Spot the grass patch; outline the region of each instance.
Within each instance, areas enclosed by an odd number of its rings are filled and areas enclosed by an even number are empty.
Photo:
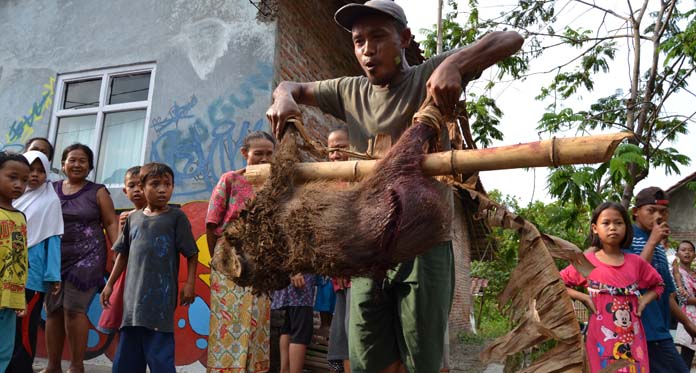
[[[459,338],[460,342],[466,344],[482,344],[490,340],[497,338],[506,334],[510,331],[510,320],[498,310],[497,305],[492,301],[486,301],[483,306],[483,310],[481,313],[481,300],[478,296],[474,302],[477,321],[477,333],[467,332],[460,333]]]
[[[485,345],[494,339],[502,336],[508,333],[512,328],[509,318],[498,310],[498,307],[494,300],[487,300],[481,310],[480,297],[477,297],[474,302],[477,321],[477,333],[467,332],[463,332],[458,335],[460,343],[471,345]],[[505,363],[507,371],[517,371],[529,366],[535,360],[549,350],[556,346],[557,341],[546,341],[539,345],[522,352],[512,355],[507,358]]]
[[[481,335],[466,331],[467,332],[461,332],[458,336],[460,343],[464,344],[473,345],[481,345],[485,343],[486,339],[482,336]]]

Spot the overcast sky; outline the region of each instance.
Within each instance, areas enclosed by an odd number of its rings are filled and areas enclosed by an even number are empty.
[[[552,76],[538,75],[523,82],[519,81],[500,84],[491,93],[505,114],[501,121],[501,129],[505,136],[503,142],[496,142],[494,146],[506,145],[521,142],[536,141],[540,139],[536,129],[537,123],[549,102],[539,102],[534,99],[542,85],[547,85]],[[510,170],[481,172],[481,178],[487,190],[497,189],[506,194],[517,196],[523,203],[538,199],[550,201],[546,188],[547,168],[537,168],[528,170]],[[593,92],[583,92],[578,99],[565,102],[565,105],[578,109],[585,109],[598,98],[613,94],[618,89],[628,90],[627,50],[625,46],[618,54],[610,74],[598,74],[595,79],[595,88]],[[690,166],[682,167],[681,175],[666,176],[662,170],[652,169],[648,178],[638,184],[638,188],[654,185],[667,189],[688,175],[696,171],[696,144],[693,133],[680,138],[675,147],[682,153],[687,155],[693,160]],[[404,8],[411,28],[417,40],[425,39],[420,29],[433,27],[437,18],[437,0],[395,0]],[[597,29],[602,15],[594,11],[584,12],[585,7],[574,1],[559,2],[562,6],[567,3],[563,13],[568,19],[559,19],[572,26],[582,25],[586,28]],[[567,52],[560,51],[546,54],[543,61],[534,61],[531,66],[531,71],[543,71],[567,61]],[[488,0],[480,3],[480,14],[494,16],[516,4],[516,0]],[[664,108],[668,111],[677,111],[682,107],[696,108],[696,97],[684,94]],[[492,78],[490,71],[483,74],[481,81],[470,84],[468,89],[479,94],[483,92],[484,81],[486,77]],[[602,5],[608,7],[612,5],[618,10],[626,6],[624,1],[612,0],[603,0]],[[466,12],[466,1],[460,0],[460,12]],[[693,76],[689,81],[691,88],[696,87],[696,80]],[[575,136],[574,132],[560,136]],[[549,138],[548,134],[543,134],[541,138]]]

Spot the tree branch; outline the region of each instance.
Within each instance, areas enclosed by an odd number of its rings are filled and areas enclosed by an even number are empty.
[[[654,120],[655,118],[661,110],[669,96],[671,96],[686,79],[688,77],[696,70],[696,67],[692,67],[681,79],[675,80],[670,80],[670,85],[667,91],[662,97],[655,110],[651,115],[651,119],[650,117],[649,120]],[[680,65],[680,70],[683,63],[683,59]]]
[[[669,136],[675,132],[677,128],[678,128],[683,124],[691,120],[695,115],[696,117],[696,111],[695,111],[688,117],[682,121],[679,125],[675,125],[663,138],[658,144],[650,153],[650,159],[654,155],[657,150],[659,149]]]
[[[601,7],[595,4],[591,3],[581,0],[574,0],[576,1],[591,7],[612,15],[618,18],[628,21],[628,18],[620,15],[612,10]]]
[[[683,121],[691,121],[692,116],[687,116],[683,114],[675,114],[671,115],[668,115],[659,117],[658,120],[667,120],[677,118],[687,118]]]
[[[591,37],[580,39],[573,38],[566,36],[562,34],[551,34],[540,32],[532,31],[526,28],[514,25],[509,23],[503,22],[492,22],[491,25],[496,26],[503,26],[516,28],[524,32],[528,35],[536,36],[553,37],[562,39],[574,43],[581,43],[587,41],[603,41],[607,40],[616,39],[633,38],[635,34],[629,34],[615,35],[599,37]],[[641,36],[639,32],[639,37],[644,40],[652,40],[652,39],[642,35]],[[624,28],[619,28],[611,31],[618,31]]]
[[[529,31],[525,30],[529,35],[541,36],[556,37],[575,43],[580,43],[588,41],[603,41],[615,39],[633,38],[633,34],[627,34],[608,36],[602,37],[598,37],[579,39],[571,38],[564,35],[556,34],[551,34],[536,32]],[[644,40],[652,40],[652,39],[642,35],[639,35],[640,38]]]
[[[685,61],[687,56],[685,55],[681,55],[677,57],[669,68],[669,71],[680,71]],[[664,83],[666,79],[667,81],[668,75],[666,74],[661,77],[660,78],[657,84],[658,86],[662,86]],[[679,65],[679,67],[678,68],[675,66]]]
[[[663,22],[662,27],[658,30],[656,30],[656,35],[658,35],[658,39],[661,39],[669,24],[669,20],[671,20],[673,11],[676,5],[676,1],[672,1],[668,7],[667,11],[667,15],[665,17],[665,22]]]
[[[649,107],[648,104],[652,102],[654,91],[660,54],[660,49],[661,41],[660,37],[657,33],[653,33],[653,48],[652,61],[649,76],[645,87],[644,98],[643,96],[644,105],[640,111],[638,119],[638,132],[641,133],[644,128],[647,130],[647,139],[651,138],[652,132],[654,126],[649,124],[647,121]],[[665,2],[661,2],[661,6],[655,21],[655,29],[656,31],[662,28],[662,25],[668,22],[668,20],[663,18],[666,9],[665,6]]]
[[[631,2],[631,0],[626,0],[629,9],[630,19],[631,21],[635,21],[635,19],[633,17],[634,12],[633,9]]]
[[[631,27],[633,28],[634,60],[631,83],[630,97],[627,104],[627,126],[633,131],[636,136],[628,141],[635,144],[640,139],[641,132],[635,130],[635,113],[631,108],[636,102],[638,95],[638,89],[640,69],[640,55],[641,47],[639,33],[640,35],[640,25],[649,0],[644,1],[637,20],[631,12]],[[622,205],[626,206],[630,203],[636,183],[646,177],[648,167],[640,172],[636,164],[628,164],[630,178],[628,182],[624,185],[624,189],[622,195]],[[646,157],[646,161],[650,161]]]
[[[642,22],[642,18],[644,17],[649,1],[650,0],[644,0],[644,2],[638,14],[638,18],[635,20],[639,26]]]

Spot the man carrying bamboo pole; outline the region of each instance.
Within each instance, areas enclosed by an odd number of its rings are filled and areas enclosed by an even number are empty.
[[[282,135],[286,119],[302,116],[297,104],[316,106],[323,111],[347,122],[350,128],[350,144],[356,151],[366,151],[370,140],[377,138],[396,140],[403,132],[426,95],[430,95],[442,113],[453,114],[464,84],[498,61],[513,54],[521,47],[523,40],[516,32],[498,32],[489,34],[471,46],[437,55],[417,67],[409,67],[405,58],[405,49],[410,43],[411,35],[403,9],[390,0],[372,0],[363,4],[348,4],[334,14],[338,24],[351,32],[355,55],[366,76],[341,78],[309,83],[281,82],[274,92],[274,102],[267,114],[276,135]],[[440,366],[446,327],[453,294],[453,262],[450,235],[442,238],[442,242],[412,261],[400,264],[378,283],[370,278],[354,278],[352,285],[349,342],[352,372],[437,372]],[[442,185],[442,197],[452,206],[452,191]],[[444,149],[450,148],[446,132],[442,131]]]

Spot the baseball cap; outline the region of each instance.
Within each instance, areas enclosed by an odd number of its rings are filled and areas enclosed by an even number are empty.
[[[649,187],[642,190],[636,195],[635,202],[635,207],[640,207],[646,205],[662,205],[667,206],[669,202],[667,194],[661,189],[657,187]]]
[[[336,22],[346,30],[351,31],[353,23],[360,17],[367,15],[372,15],[377,14],[386,15],[396,20],[405,26],[407,25],[407,21],[404,10],[392,0],[371,0],[361,4],[348,4],[337,10],[334,17]]]

